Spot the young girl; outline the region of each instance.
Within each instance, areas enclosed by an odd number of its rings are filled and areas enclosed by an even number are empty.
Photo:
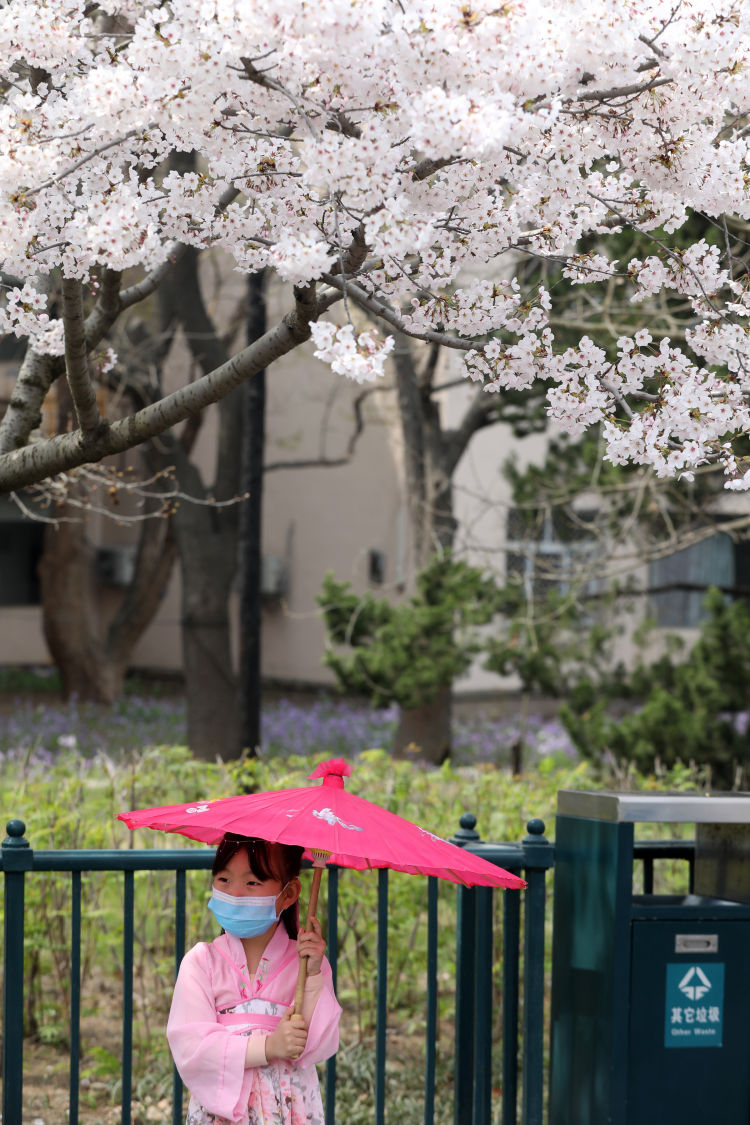
[[[177,979],[166,1033],[176,1066],[191,1096],[185,1125],[324,1125],[316,1065],[337,1052],[340,1009],[334,993],[319,921],[311,917],[309,930],[298,929],[299,876],[302,848],[228,834],[219,844],[213,866],[213,893],[208,904],[224,932],[211,943],[198,943],[184,956]],[[291,1014],[301,957],[308,958],[302,1013]]]

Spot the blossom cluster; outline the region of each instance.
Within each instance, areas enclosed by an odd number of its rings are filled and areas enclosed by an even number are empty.
[[[393,337],[382,338],[372,329],[356,334],[353,325],[334,325],[327,321],[318,321],[310,326],[315,346],[315,357],[329,363],[334,372],[345,375],[360,383],[373,382],[384,375],[385,361],[394,344]]]
[[[64,334],[62,320],[51,319],[47,311],[47,296],[40,292],[29,282],[25,282],[22,287],[16,286],[8,289],[4,296],[4,304],[0,306],[0,333],[13,334],[19,337],[27,337],[36,348],[45,354],[58,355],[64,353]]]
[[[176,243],[219,248],[241,272],[268,268],[293,286],[316,285],[330,304],[342,298],[350,246],[365,246],[350,269],[348,298],[419,338],[448,337],[466,353],[466,374],[494,393],[548,379],[550,415],[569,429],[605,422],[611,458],[650,464],[659,472],[688,473],[708,458],[724,457],[732,488],[747,478],[720,453],[747,429],[749,300],[727,251],[732,230],[750,220],[750,6],[742,0],[569,0],[500,5],[491,0],[279,0],[269,6],[237,0],[118,0],[7,0],[0,11],[0,270],[19,284],[0,296],[0,331],[26,335],[40,351],[61,352],[64,326],[53,319],[39,280],[54,271],[89,283],[104,269],[149,273],[164,263]],[[599,340],[562,347],[548,321],[549,292],[522,293],[512,279],[520,255],[546,259],[576,286],[623,286],[637,311],[659,295],[684,298],[691,315],[685,346],[663,337],[622,347],[614,364]],[[319,322],[311,325],[317,355],[356,380],[380,375],[391,344],[376,334]],[[636,255],[623,264],[617,239],[629,228],[642,237]],[[698,213],[715,225],[719,238],[692,237],[687,221]],[[196,165],[186,171],[169,160],[174,153],[196,153]]]

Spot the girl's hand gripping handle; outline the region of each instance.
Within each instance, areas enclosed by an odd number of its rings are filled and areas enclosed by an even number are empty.
[[[270,1062],[276,1059],[296,1059],[303,1052],[307,1038],[307,1028],[301,1016],[293,1015],[291,1008],[282,1017],[276,1028],[266,1037],[265,1044],[266,1060]]]

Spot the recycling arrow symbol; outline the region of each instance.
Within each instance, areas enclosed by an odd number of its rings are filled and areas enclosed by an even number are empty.
[[[692,966],[686,973],[678,985],[681,992],[690,1000],[698,1000],[704,996],[711,988],[711,983],[703,971],[697,966]]]

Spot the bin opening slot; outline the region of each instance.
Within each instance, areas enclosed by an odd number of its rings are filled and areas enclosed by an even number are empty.
[[[675,954],[718,953],[718,934],[694,934],[675,934]]]

